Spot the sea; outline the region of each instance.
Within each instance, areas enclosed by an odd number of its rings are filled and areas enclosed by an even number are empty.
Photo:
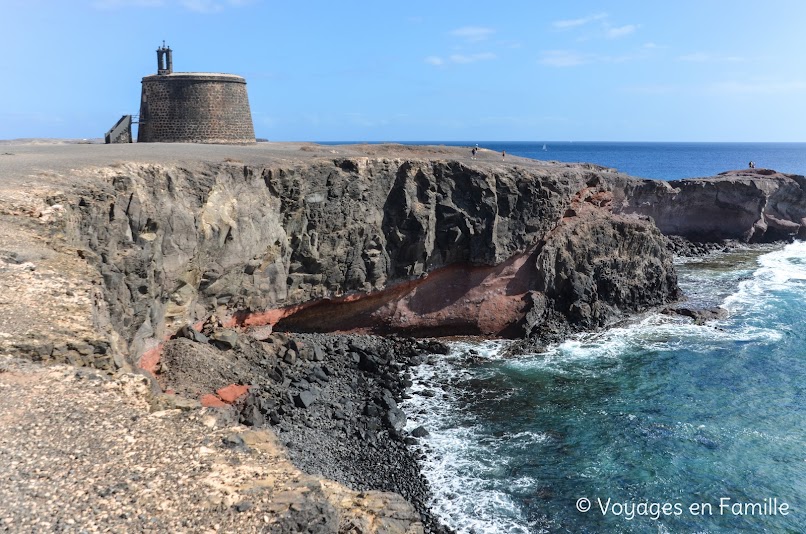
[[[419,440],[423,472],[433,490],[432,510],[448,525],[460,533],[663,533],[806,533],[806,242],[797,242],[716,253],[699,259],[677,260],[680,285],[692,305],[724,307],[729,314],[720,320],[697,326],[686,318],[646,312],[600,332],[577,335],[540,353],[504,357],[507,340],[462,339],[450,341],[450,355],[436,356],[413,370],[413,384],[403,405],[408,417],[408,431],[423,425],[430,435]],[[668,179],[710,176],[756,162],[756,166],[806,175],[806,144],[776,143],[537,143],[478,143],[483,148],[544,160],[597,163],[638,177]],[[437,143],[476,146],[471,143]]]
[[[548,141],[525,142],[477,141],[452,142],[435,141],[401,142],[416,145],[439,145],[467,147],[468,153],[474,146],[513,155],[548,161],[593,163],[618,170],[636,177],[666,180],[710,176],[726,171],[747,168],[752,160],[757,168],[766,168],[788,173],[806,175],[806,143],[698,143],[676,142],[594,142]],[[325,144],[345,144],[341,142]]]

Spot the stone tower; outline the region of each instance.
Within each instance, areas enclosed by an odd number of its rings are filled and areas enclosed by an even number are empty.
[[[246,144],[255,143],[254,129],[247,95],[245,79],[236,75],[217,73],[173,73],[172,50],[164,45],[157,49],[158,68],[157,74],[143,77],[138,137],[138,142],[180,142],[234,144]]]

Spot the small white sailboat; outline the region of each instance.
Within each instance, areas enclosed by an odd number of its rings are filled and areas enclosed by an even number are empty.
[[[543,151],[547,151],[547,148],[545,143],[542,148]]]

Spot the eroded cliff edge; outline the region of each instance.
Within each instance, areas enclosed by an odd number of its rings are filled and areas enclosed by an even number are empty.
[[[697,239],[773,240],[803,235],[803,177],[763,173],[670,183],[636,180],[596,166],[523,161],[503,163],[496,156],[471,160],[458,151],[357,146],[349,155],[314,147],[266,158],[256,149],[229,148],[237,157],[225,156],[218,146],[180,162],[163,157],[38,175],[17,190],[1,183],[0,223],[12,222],[13,231],[0,234],[0,277],[7,288],[0,345],[6,351],[107,369],[145,365],[158,372],[159,383],[193,399],[215,390],[221,399],[233,392],[226,384],[251,385],[240,418],[255,427],[270,423],[297,449],[313,443],[306,465],[357,488],[380,488],[402,493],[423,512],[424,488],[394,482],[416,480],[416,464],[399,460],[406,454],[400,429],[406,417],[396,408],[405,383],[391,378],[429,347],[389,339],[386,346],[354,338],[269,335],[269,329],[423,335],[480,334],[554,340],[576,330],[596,328],[629,313],[660,305],[679,297],[671,258],[661,231]],[[332,461],[357,434],[365,461],[356,463],[353,448],[343,463]],[[394,466],[398,471],[379,471],[373,480],[362,479],[369,466]],[[168,148],[128,147],[142,155]],[[223,336],[209,345],[198,330],[210,333]],[[169,147],[181,153],[200,147]],[[256,372],[267,376],[255,384]]]
[[[604,171],[579,166],[544,169],[415,158],[355,157],[324,159],[282,165],[250,166],[232,162],[199,164],[196,168],[127,164],[99,170],[73,206],[68,232],[88,249],[88,259],[101,272],[111,322],[134,361],[185,326],[196,324],[214,315],[225,325],[300,331],[341,331],[416,335],[488,335],[550,337],[602,325],[624,313],[659,305],[677,297],[675,272],[662,235],[648,218],[612,214],[612,186]]]
[[[806,238],[806,180],[804,176],[777,172],[769,169],[744,169],[724,172],[714,177],[665,181],[655,180],[627,180],[618,185],[614,210],[620,213],[638,214],[651,217],[663,234],[681,236],[694,241],[713,242],[724,240],[736,240],[749,243],[762,243]]]

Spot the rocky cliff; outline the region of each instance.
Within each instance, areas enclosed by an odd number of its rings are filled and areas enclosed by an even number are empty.
[[[19,236],[29,235],[48,244],[34,257],[26,247],[5,242],[1,279],[13,280],[20,291],[38,290],[45,298],[22,303],[14,309],[36,320],[20,323],[0,344],[33,357],[107,369],[143,367],[154,375],[156,410],[181,405],[236,406],[237,421],[252,427],[272,426],[297,466],[360,491],[381,490],[399,493],[418,511],[422,526],[407,503],[371,493],[367,498],[389,503],[366,521],[377,525],[355,531],[446,532],[427,511],[429,492],[407,442],[418,438],[403,433],[406,416],[397,406],[405,394],[407,368],[446,348],[438,344],[404,339],[306,335],[298,332],[351,332],[424,336],[470,334],[556,339],[575,330],[599,327],[625,314],[661,304],[677,297],[676,278],[664,238],[647,217],[612,214],[613,188],[609,171],[582,165],[506,164],[374,146],[363,155],[338,156],[301,152],[293,157],[214,161],[207,157],[188,162],[131,162],[69,171],[69,178],[54,176],[55,185],[6,204]],[[364,517],[356,505],[347,502],[345,516]],[[381,527],[390,513],[396,528]],[[322,504],[314,498],[301,506]]]
[[[676,278],[662,235],[648,219],[611,213],[612,191],[606,173],[579,166],[541,169],[422,158],[352,157],[252,166],[231,162],[186,167],[124,164],[99,171],[79,196],[71,213],[70,232],[102,274],[111,323],[122,339],[128,340],[131,358],[137,358],[183,327],[215,316],[226,326],[258,327],[267,325],[294,331],[342,331],[428,335],[475,334],[517,336],[564,332],[603,325],[621,314],[659,305],[677,296]]]
[[[768,242],[806,237],[806,178],[800,175],[786,174],[767,169],[747,169],[739,171],[729,171],[710,178],[667,181],[643,180],[630,180],[620,184],[614,209],[620,213],[640,214],[651,217],[664,234],[681,236],[692,240],[709,242],[732,239],[748,242]]]
[[[143,366],[157,375],[152,409],[237,405],[238,421],[251,427],[272,426],[295,464],[361,491],[379,489],[401,493],[418,511],[428,533],[445,531],[427,513],[428,492],[403,429],[407,416],[396,406],[406,392],[406,369],[446,350],[440,344],[409,339],[307,334],[311,331],[423,335],[479,334],[554,341],[576,330],[597,328],[626,315],[678,299],[676,276],[664,233],[706,240],[733,238],[754,241],[803,236],[803,178],[764,171],[731,173],[714,179],[671,182],[639,181],[596,166],[537,162],[482,152],[475,161],[457,149],[390,146],[328,148],[312,146],[199,147],[144,145],[72,148],[3,154],[0,167],[0,284],[7,289],[0,303],[0,346],[1,352],[110,370]],[[408,504],[393,496],[355,493],[321,480],[328,502],[339,498],[345,512],[319,514],[328,524],[315,531],[330,532],[346,517],[357,532],[422,531]],[[303,513],[325,503],[318,494],[302,500]]]

